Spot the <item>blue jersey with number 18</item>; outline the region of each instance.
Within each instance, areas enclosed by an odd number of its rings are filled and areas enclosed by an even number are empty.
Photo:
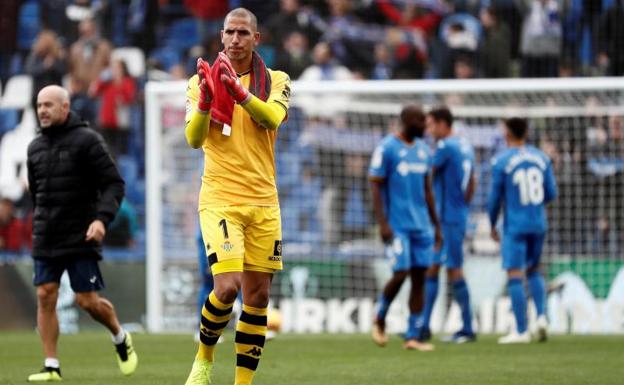
[[[509,148],[492,160],[492,186],[488,201],[488,212],[491,225],[495,226],[499,212],[502,205],[504,213],[504,232],[510,234],[521,234],[542,233],[547,230],[547,223],[545,205],[556,197],[557,189],[550,159],[543,152],[532,146],[527,146]]]

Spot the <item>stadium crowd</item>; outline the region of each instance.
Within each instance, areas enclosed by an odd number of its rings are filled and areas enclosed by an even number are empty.
[[[264,24],[258,25],[263,37],[258,49],[269,67],[287,72],[292,79],[311,80],[375,79],[446,79],[578,76],[620,76],[624,74],[624,25],[618,22],[624,15],[624,5],[615,0],[214,0],[3,0],[0,4],[0,79],[4,92],[0,113],[0,194],[11,218],[0,222],[1,232],[23,232],[21,239],[28,240],[30,204],[25,189],[25,173],[19,154],[35,134],[36,121],[29,107],[38,91],[48,84],[63,84],[71,91],[72,107],[106,138],[125,180],[135,180],[127,186],[123,224],[113,246],[141,245],[144,210],[144,125],[143,88],[147,80],[186,79],[194,73],[197,56],[213,60],[220,46],[218,34],[227,11],[240,5],[253,11]],[[374,143],[383,133],[362,134],[348,128],[351,122],[331,122],[329,127],[321,127],[326,123],[308,122],[293,109],[288,128],[278,138],[282,151],[276,159],[282,197],[286,239],[305,242],[328,240],[332,244],[354,237],[372,226],[366,187],[366,167],[371,146],[353,147],[348,142]],[[562,129],[541,130],[540,143],[554,160],[558,178],[562,178],[562,197],[576,194],[578,174],[600,179],[597,206],[606,205],[584,222],[573,221],[566,233],[590,233],[583,245],[566,244],[569,252],[593,250],[618,250],[617,235],[624,227],[622,216],[622,166],[624,150],[621,119],[592,122],[576,137],[558,138],[551,136],[563,131],[567,122],[560,122]],[[25,74],[33,80],[27,106],[8,103],[12,82]],[[318,224],[315,203],[328,188],[334,189],[333,220]],[[485,187],[489,152],[484,150],[482,173],[475,206],[483,210]],[[332,146],[319,142],[340,123],[348,127],[334,135]],[[0,242],[0,249],[7,250],[9,242]],[[28,248],[27,241],[16,249]],[[339,230],[328,228],[337,222]],[[328,167],[338,171],[324,172]]]

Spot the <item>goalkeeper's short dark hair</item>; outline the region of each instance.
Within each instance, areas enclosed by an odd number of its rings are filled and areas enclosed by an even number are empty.
[[[505,125],[509,131],[510,131],[514,138],[519,139],[525,139],[527,135],[528,128],[528,124],[526,119],[516,117],[512,117],[505,120]]]
[[[436,122],[443,121],[451,128],[453,121],[453,116],[449,108],[444,105],[440,105],[442,106],[437,106],[431,109],[427,114],[432,117]]]

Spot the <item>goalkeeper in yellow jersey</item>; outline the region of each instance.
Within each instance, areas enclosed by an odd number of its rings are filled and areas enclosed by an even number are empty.
[[[203,148],[205,158],[199,202],[200,224],[209,262],[214,278],[214,289],[208,296],[202,309],[199,349],[185,385],[210,385],[210,374],[214,360],[214,347],[229,320],[234,302],[241,289],[243,301],[242,311],[236,326],[235,344],[236,356],[235,385],[251,384],[264,348],[270,285],[275,272],[282,269],[282,237],[274,158],[274,147],[278,126],[286,119],[290,93],[290,79],[284,72],[269,70],[255,50],[260,38],[255,15],[246,9],[237,7],[225,17],[221,38],[224,48],[211,67],[208,62],[198,59],[197,74],[189,80],[186,98],[187,106],[185,134],[188,144],[193,148]]]

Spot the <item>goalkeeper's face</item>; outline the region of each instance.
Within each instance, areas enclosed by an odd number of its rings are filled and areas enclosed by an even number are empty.
[[[245,64],[251,61],[252,53],[259,42],[260,35],[249,17],[231,16],[225,19],[224,28],[221,32],[221,38],[226,54],[231,62]]]

